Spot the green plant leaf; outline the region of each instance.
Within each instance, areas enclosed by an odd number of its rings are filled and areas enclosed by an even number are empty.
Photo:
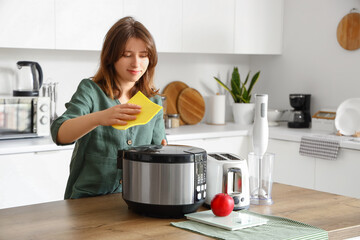
[[[236,96],[240,95],[241,97],[242,93],[242,90],[239,86],[235,85],[234,84],[232,91],[233,95]],[[237,98],[234,98],[235,103],[238,103],[240,99],[241,98],[235,97]]]
[[[232,91],[221,81],[221,80],[216,77],[213,78],[225,89],[230,92]]]
[[[244,85],[246,85],[248,81],[250,73],[250,70],[247,75],[246,80],[245,79]]]
[[[233,93],[233,91],[228,88],[221,80],[216,77],[213,78],[225,89],[231,94],[234,100],[235,101],[236,101],[236,97]]]
[[[251,92],[255,84],[258,80],[259,79],[260,71],[257,72],[251,79],[249,86],[249,88],[245,88],[248,83],[250,78],[250,72],[251,74],[250,70],[247,75],[244,83],[241,82],[240,75],[237,67],[234,67],[232,74],[231,83],[231,88],[230,88],[224,84],[221,80],[215,77],[214,78],[220,85],[230,93],[233,98],[235,103],[250,103],[252,97]]]
[[[243,90],[241,86],[242,83],[240,79],[240,75],[237,67],[234,67],[233,74],[232,72],[231,85],[234,98],[234,102],[237,103],[241,103],[241,97]]]
[[[249,94],[248,89],[247,91],[244,83],[243,88],[242,100],[246,103],[250,102],[249,101]]]
[[[250,84],[248,91],[249,96],[251,92],[253,88],[253,87],[258,80],[259,79],[260,71],[258,71],[253,77],[250,83]]]
[[[241,88],[240,81],[241,83],[240,79],[240,75],[238,71],[238,68],[236,67],[234,67],[232,74],[231,82],[231,86],[234,93],[239,94],[240,94],[240,86]]]
[[[242,97],[242,102],[245,103],[250,103],[250,100],[248,99],[246,99]]]

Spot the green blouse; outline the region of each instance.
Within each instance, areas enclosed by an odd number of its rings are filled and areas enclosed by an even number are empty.
[[[121,192],[121,187],[120,180],[122,176],[122,170],[117,169],[117,156],[118,150],[122,150],[130,147],[153,144],[161,145],[162,139],[166,139],[163,117],[163,110],[160,110],[151,121],[144,125],[140,125],[129,128],[126,130],[118,130],[110,126],[99,126],[76,141],[70,165],[70,172],[65,193],[65,199],[72,198],[77,198]],[[120,103],[118,99],[114,100],[109,98],[96,83],[89,79],[84,79],[80,83],[76,91],[69,102],[65,104],[67,110],[51,124],[51,130],[52,139],[58,145],[62,145],[56,142],[58,131],[63,122],[70,119],[87,114],[107,109]],[[158,105],[162,105],[161,96],[156,96],[149,99]]]

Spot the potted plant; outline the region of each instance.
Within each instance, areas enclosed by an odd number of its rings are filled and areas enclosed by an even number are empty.
[[[251,93],[253,88],[255,84],[258,80],[260,75],[260,71],[256,72],[250,80],[250,70],[244,82],[241,81],[239,72],[237,67],[234,67],[231,80],[231,87],[228,87],[226,84],[216,77],[213,78],[225,89],[230,93],[234,101],[232,108],[235,122],[240,124],[247,125],[252,124],[254,117],[254,110],[255,106],[254,103],[251,103],[251,97],[252,97]]]

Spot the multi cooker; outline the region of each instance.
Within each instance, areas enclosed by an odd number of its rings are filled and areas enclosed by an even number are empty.
[[[161,146],[155,145],[135,147],[127,150],[120,150],[118,153],[118,168],[122,169],[122,195],[129,208],[137,212],[147,215],[158,217],[183,217],[184,214],[194,212],[204,203],[206,195],[206,163],[207,153],[204,149],[189,146],[175,145]]]

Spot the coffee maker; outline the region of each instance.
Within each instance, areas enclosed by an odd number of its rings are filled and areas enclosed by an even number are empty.
[[[288,125],[289,128],[309,128],[310,126],[311,121],[310,106],[310,101],[311,95],[309,94],[291,94],[289,95],[290,105],[295,109],[293,109]]]

